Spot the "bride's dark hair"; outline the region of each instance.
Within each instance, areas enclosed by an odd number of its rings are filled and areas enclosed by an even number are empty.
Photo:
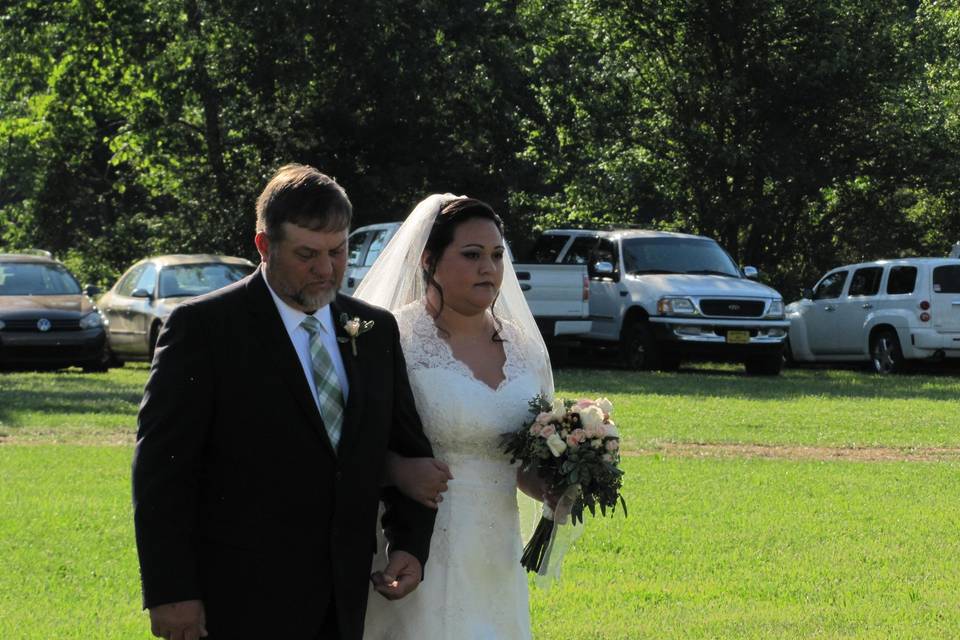
[[[442,288],[434,277],[438,263],[445,250],[452,242],[456,228],[470,219],[485,219],[493,222],[503,238],[504,234],[503,221],[490,205],[473,198],[460,198],[450,202],[441,209],[433,224],[424,249],[424,264],[423,275],[426,286],[435,288],[440,296],[440,308],[435,311],[437,317],[444,307],[444,296]],[[490,308],[495,324],[492,340],[501,343],[500,331],[502,326],[494,311],[495,299]]]

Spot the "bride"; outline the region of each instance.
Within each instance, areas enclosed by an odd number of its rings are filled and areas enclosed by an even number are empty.
[[[356,297],[391,310],[398,320],[401,342],[417,407],[437,460],[393,458],[387,476],[401,491],[439,509],[423,583],[417,590],[398,602],[371,596],[367,611],[364,639],[523,639],[531,636],[526,574],[520,564],[522,550],[516,488],[541,501],[545,487],[535,474],[519,474],[499,446],[499,435],[519,428],[528,418],[528,401],[537,394],[552,396],[553,384],[547,350],[525,301],[505,247],[502,221],[490,207],[478,200],[433,194],[416,207],[358,288]],[[381,585],[392,578],[374,575],[374,590],[386,592]]]

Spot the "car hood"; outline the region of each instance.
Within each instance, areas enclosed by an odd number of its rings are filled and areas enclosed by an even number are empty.
[[[0,317],[12,319],[19,318],[34,318],[45,317],[49,319],[66,319],[79,318],[94,310],[94,305],[86,295],[72,295],[40,296],[0,296]]]
[[[744,278],[694,274],[642,274],[626,276],[630,279],[641,283],[648,293],[662,296],[731,297],[783,298],[775,289],[755,281]]]

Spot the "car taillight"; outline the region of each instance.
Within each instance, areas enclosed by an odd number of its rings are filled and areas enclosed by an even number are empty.
[[[930,302],[926,300],[924,300],[919,303],[919,307],[923,310],[928,310],[930,307]]]
[[[588,276],[585,275],[583,278],[582,295],[582,301],[587,302],[589,299],[590,289]]]
[[[926,312],[922,312],[920,315],[920,320],[923,322],[927,322],[929,321],[931,317],[930,313]]]

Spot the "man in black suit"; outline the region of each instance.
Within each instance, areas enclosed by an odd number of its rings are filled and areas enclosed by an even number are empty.
[[[411,457],[431,456],[410,391],[395,321],[389,313],[337,293],[346,266],[347,236],[352,208],[340,185],[311,167],[288,164],[273,177],[258,200],[256,245],[262,257],[261,268],[241,282],[178,306],[161,331],[139,415],[138,440],[133,465],[134,517],[144,599],[155,635],[176,640],[258,638],[361,638],[380,499],[386,508],[382,521],[390,547],[389,566],[373,576],[375,588],[387,598],[401,598],[420,584],[436,512],[381,486],[387,450]]]

